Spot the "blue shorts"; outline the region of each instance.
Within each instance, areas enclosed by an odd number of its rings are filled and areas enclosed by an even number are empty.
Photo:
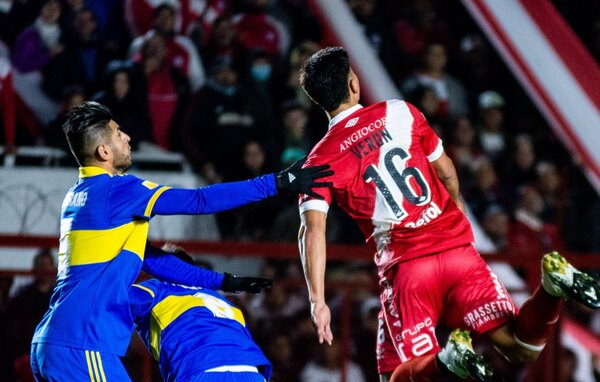
[[[42,343],[32,344],[31,353],[31,366],[36,381],[41,382],[84,382],[88,381],[93,382],[131,381],[118,356],[111,353],[80,349],[56,345]]]

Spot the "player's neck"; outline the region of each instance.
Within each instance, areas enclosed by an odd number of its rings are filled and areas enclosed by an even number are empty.
[[[328,112],[327,114],[330,120],[334,118],[339,114],[357,105],[359,101],[354,101],[354,100],[349,102],[341,104],[338,108],[331,112]]]

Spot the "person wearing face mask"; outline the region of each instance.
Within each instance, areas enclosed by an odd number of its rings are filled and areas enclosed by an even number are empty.
[[[281,98],[278,95],[282,93],[280,84],[284,81],[280,81],[277,75],[277,61],[276,57],[269,55],[265,50],[256,50],[248,52],[247,67],[247,73],[244,78],[243,87],[244,91],[252,96],[247,98],[250,106],[250,110],[256,122],[256,137],[264,142],[272,142],[274,143],[264,148],[270,152],[276,152],[279,148],[275,146],[274,141],[280,141],[282,133],[278,132],[275,115],[277,115],[277,106],[275,102]]]
[[[209,77],[205,86],[192,98],[181,132],[181,143],[184,151],[195,169],[210,183],[220,183],[223,179],[223,174],[235,173],[239,165],[231,153],[241,152],[242,148],[250,136],[254,134],[256,126],[256,121],[250,109],[249,99],[254,97],[246,97],[239,86],[238,71],[231,59],[222,57],[217,59],[209,65]]]

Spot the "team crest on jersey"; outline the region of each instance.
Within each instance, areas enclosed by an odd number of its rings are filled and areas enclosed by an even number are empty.
[[[153,182],[149,181],[145,180],[147,181],[142,182],[142,185],[151,190],[157,187],[159,185]]]
[[[359,119],[359,117],[357,117],[350,120],[346,123],[345,128],[351,127],[356,125]]]

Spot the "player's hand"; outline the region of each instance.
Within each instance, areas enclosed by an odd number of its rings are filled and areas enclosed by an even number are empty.
[[[271,287],[274,281],[272,278],[239,277],[228,273],[224,273],[224,277],[220,289],[225,292],[230,292],[237,293],[239,292],[260,293],[263,288]]]
[[[331,345],[333,340],[333,336],[330,325],[331,321],[331,316],[330,309],[324,301],[319,301],[311,303],[311,317],[319,338],[319,342],[321,345],[324,341]]]
[[[312,191],[312,188],[332,187],[333,182],[318,182],[315,180],[330,176],[334,174],[333,170],[329,170],[330,166],[328,164],[304,168],[301,167],[307,159],[304,157],[297,161],[291,166],[284,170],[275,174],[276,184],[278,192],[285,191],[294,194],[306,194],[315,198],[322,200],[322,196]]]

